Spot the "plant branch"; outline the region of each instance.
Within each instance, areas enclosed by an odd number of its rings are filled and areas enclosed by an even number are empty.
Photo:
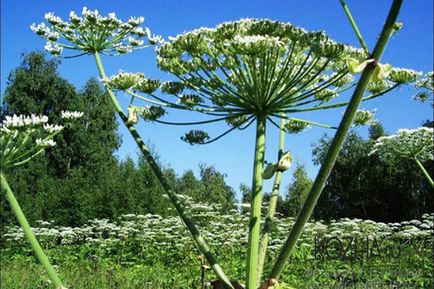
[[[369,50],[361,34],[349,9],[344,0],[340,0],[340,2],[348,18],[353,29],[356,34],[357,37],[365,52],[369,55]]]
[[[417,164],[421,170],[425,177],[432,187],[434,187],[434,182],[425,168],[421,162],[415,157],[414,159]]]
[[[6,197],[20,224],[36,255],[39,260],[42,264],[46,271],[49,277],[56,289],[60,289],[64,288],[61,281],[37,240],[28,222],[15,197],[13,192],[10,187],[5,176],[4,177],[3,172],[0,172],[1,183],[1,187],[6,191]]]

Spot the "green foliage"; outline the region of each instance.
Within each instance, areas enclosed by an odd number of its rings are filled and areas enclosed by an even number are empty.
[[[290,216],[295,217],[300,210],[305,201],[306,197],[310,190],[312,185],[312,182],[308,176],[306,170],[304,166],[299,164],[295,169],[293,176],[293,180],[287,188],[287,196],[280,212],[282,214],[285,216]]]
[[[426,212],[432,212],[433,195],[432,190],[415,163],[411,160],[404,160],[397,165],[391,162],[387,162],[374,155],[368,155],[372,148],[374,140],[381,136],[384,130],[380,124],[375,124],[370,130],[370,135],[368,139],[364,139],[354,131],[349,134],[328,180],[314,214],[315,218],[333,219],[343,217],[371,219],[381,221],[398,221],[412,218]],[[320,164],[330,143],[330,137],[324,136],[314,145],[313,155],[315,164]],[[432,170],[434,165],[432,161],[428,161],[426,165],[427,169]]]
[[[179,193],[184,194],[192,198],[193,202],[216,204],[221,205],[221,212],[226,212],[235,207],[235,193],[233,189],[225,183],[225,174],[220,173],[212,166],[208,166],[204,164],[199,165],[200,173],[200,179],[197,179],[192,170],[187,170],[177,181],[176,189]]]

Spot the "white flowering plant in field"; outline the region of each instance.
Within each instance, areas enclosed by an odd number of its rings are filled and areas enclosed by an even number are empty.
[[[397,162],[401,158],[411,159],[415,161],[431,185],[434,186],[434,183],[429,174],[424,167],[423,163],[434,160],[434,128],[422,127],[415,129],[399,129],[396,134],[388,136],[384,136],[377,139],[370,154],[378,154],[381,159],[391,162]]]
[[[66,289],[63,285],[38,242],[7,181],[5,174],[6,171],[14,167],[26,163],[42,153],[47,149],[56,145],[54,137],[64,129],[64,125],[52,124],[48,123],[49,119],[44,115],[35,115],[33,114],[28,116],[24,115],[19,115],[5,116],[0,125],[0,177],[2,190],[6,190],[6,197],[12,209],[18,220],[26,238],[30,243],[40,261],[43,265],[56,289]],[[76,111],[61,111],[61,118],[68,122],[81,117],[84,113]]]
[[[178,125],[193,125],[224,121],[230,127],[219,136],[212,138],[204,131],[194,129],[181,138],[191,144],[204,144],[212,142],[237,129],[244,129],[255,123],[256,129],[254,164],[248,233],[246,289],[267,289],[278,288],[277,280],[291,251],[314,207],[353,120],[359,125],[372,119],[371,112],[356,112],[361,101],[373,99],[390,91],[398,86],[416,81],[420,73],[407,69],[395,68],[388,64],[381,64],[380,59],[391,36],[401,26],[395,23],[402,0],[393,0],[393,4],[377,43],[371,52],[362,40],[362,50],[334,41],[323,32],[310,32],[290,24],[266,19],[242,19],[238,21],[222,23],[214,28],[200,28],[174,37],[163,43],[159,37],[142,28],[143,17],[133,17],[125,23],[117,19],[114,12],[102,17],[97,10],[92,11],[84,8],[80,17],[71,11],[68,22],[51,13],[46,13],[47,24],[32,25],[31,29],[47,41],[46,49],[56,57],[66,50],[79,52],[72,56],[92,55],[113,106],[147,160],[199,249],[209,263],[224,288],[241,287],[230,282],[179,197],[172,187],[135,128],[140,118],[158,123]],[[260,245],[262,191],[264,175],[275,175],[275,184],[279,184],[280,173],[291,165],[291,156],[283,151],[283,140],[279,145],[279,160],[265,172],[264,168],[265,140],[267,124],[275,125],[281,132],[298,133],[312,125],[337,129],[336,135],[306,202],[291,231],[267,279],[261,280],[269,231],[265,230]],[[142,72],[134,73],[122,71],[108,78],[99,54],[118,55],[152,45],[157,46],[157,67],[177,77],[178,81],[163,81],[146,78]],[[338,128],[294,116],[298,113],[337,108],[348,107]],[[160,119],[166,115],[166,109],[178,109],[200,113],[209,118],[202,121],[177,123]],[[130,96],[130,103],[126,109],[121,106],[117,98],[119,92]],[[336,101],[339,94],[354,89],[350,101]],[[270,221],[274,214],[275,202],[271,202],[266,220]],[[358,30],[347,8],[347,13],[354,30]],[[353,75],[357,73],[362,73],[359,79]],[[270,227],[269,221],[264,227]]]

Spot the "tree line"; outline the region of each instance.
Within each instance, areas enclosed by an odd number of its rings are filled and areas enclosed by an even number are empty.
[[[6,172],[21,205],[31,222],[39,219],[53,220],[57,223],[67,225],[78,225],[94,218],[114,218],[122,214],[132,213],[141,214],[151,213],[165,216],[170,214],[170,203],[166,200],[150,167],[143,158],[119,160],[113,155],[122,143],[117,132],[118,126],[114,111],[102,87],[96,79],[90,79],[82,89],[78,90],[70,83],[61,77],[57,71],[59,60],[47,60],[43,52],[32,52],[23,56],[21,64],[9,74],[2,104],[2,115],[23,114],[45,114],[55,123],[59,122],[61,110],[76,110],[84,112],[84,116],[72,127],[66,127],[56,138],[57,145],[47,150],[45,154],[23,165],[12,169]],[[216,202],[222,204],[223,210],[228,210],[235,205],[235,192],[224,182],[225,175],[204,164],[200,166],[200,176],[196,177],[191,169],[178,177],[171,168],[165,168],[164,172],[178,192],[191,196],[194,201]],[[16,222],[2,193],[0,214],[3,224]]]
[[[8,78],[1,111],[2,115],[35,113],[47,115],[51,120],[58,121],[62,110],[78,110],[84,112],[84,116],[72,127],[65,128],[56,139],[57,145],[32,161],[6,172],[19,201],[31,223],[38,219],[51,220],[63,225],[80,225],[92,218],[112,218],[129,213],[143,214],[150,213],[166,216],[171,214],[170,207],[150,167],[143,158],[119,160],[114,155],[121,143],[117,130],[118,126],[114,111],[109,102],[104,90],[96,79],[90,79],[82,89],[78,89],[61,77],[57,71],[59,60],[47,60],[44,53],[32,52],[23,56],[21,64],[11,72]],[[369,139],[362,139],[355,130],[349,135],[320,199],[314,214],[315,219],[330,219],[344,217],[368,218],[380,221],[396,221],[420,217],[421,213],[432,212],[433,194],[417,168],[412,163],[386,164],[374,156],[368,156],[373,140],[385,134],[380,124],[371,126]],[[177,192],[190,196],[196,202],[220,204],[223,211],[228,211],[236,206],[235,190],[225,183],[225,174],[217,171],[214,167],[204,164],[199,167],[200,174],[197,178],[191,169],[179,175],[170,168],[164,168],[164,172]],[[295,216],[300,209],[312,183],[303,165],[298,164],[293,171],[292,181],[287,188],[282,188],[277,212],[284,216]],[[320,164],[330,141],[329,136],[323,136],[313,147],[314,163]],[[0,217],[3,224],[15,223],[3,193],[0,200]],[[242,203],[249,199],[249,186],[241,185]],[[432,172],[433,162],[428,165]]]

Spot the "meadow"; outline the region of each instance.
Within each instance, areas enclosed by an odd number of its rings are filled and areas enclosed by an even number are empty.
[[[80,227],[62,227],[47,221],[39,221],[34,231],[60,275],[71,288],[212,288],[211,283],[216,278],[206,265],[180,220],[175,217],[162,218],[158,215],[141,215],[127,214],[115,220],[95,219]],[[424,214],[420,219],[395,223],[384,223],[367,220],[345,218],[327,223],[320,221],[310,221],[294,250],[281,278],[282,283],[295,288],[432,288],[432,270],[433,214]],[[243,208],[233,210],[228,214],[216,214],[216,207],[197,204],[190,207],[191,213],[220,262],[225,265],[230,276],[241,279],[245,271],[246,235],[249,213],[243,213]],[[50,281],[36,260],[21,228],[17,226],[9,226],[3,235],[1,244],[2,262],[2,288],[51,288]],[[268,264],[274,259],[294,219],[278,217],[273,224],[273,238],[270,242]],[[270,268],[266,265],[266,273]]]
[[[403,0],[393,0],[389,12],[374,45],[367,45],[345,1],[339,1],[361,48],[337,42],[322,31],[312,31],[279,20],[244,18],[222,23],[213,28],[200,28],[165,39],[143,26],[144,16],[133,16],[122,22],[113,11],[105,16],[84,6],[80,16],[72,10],[66,20],[50,11],[44,15],[45,22],[31,24],[29,29],[46,41],[44,49],[54,57],[75,58],[81,56],[92,56],[101,83],[95,81],[83,92],[76,94],[54,72],[57,62],[42,70],[45,56],[27,58],[40,60],[9,79],[18,86],[7,90],[5,112],[0,115],[0,181],[12,213],[20,225],[1,228],[1,288],[93,289],[122,288],[294,289],[294,288],[432,288],[433,209],[425,206],[425,196],[419,188],[434,187],[434,182],[428,171],[433,160],[432,121],[417,129],[399,129],[395,135],[387,135],[381,127],[372,139],[372,150],[364,154],[375,157],[382,173],[373,177],[385,184],[389,179],[382,176],[391,172],[383,164],[406,171],[402,164],[411,161],[425,180],[397,195],[395,188],[402,183],[410,184],[408,175],[384,192],[389,197],[384,205],[365,193],[371,190],[351,194],[352,182],[343,185],[345,197],[332,190],[336,207],[325,205],[335,211],[348,199],[351,205],[360,203],[364,213],[368,212],[360,198],[371,199],[383,210],[401,199],[397,212],[411,211],[412,216],[376,220],[408,220],[396,224],[370,221],[371,215],[351,214],[353,210],[343,210],[339,217],[367,217],[363,219],[313,220],[312,217],[324,187],[337,178],[332,172],[349,132],[355,126],[379,124],[374,118],[375,111],[358,108],[361,103],[381,96],[399,87],[412,85],[419,101],[429,100],[433,90],[433,72],[424,73],[380,61],[388,43],[404,25],[397,21]],[[228,127],[217,136],[194,128],[179,138],[190,145],[208,145],[237,130],[255,127],[252,186],[243,191],[242,205],[233,207],[234,191],[224,184],[225,175],[203,168],[202,187],[192,173],[180,183],[187,186],[176,186],[176,173],[168,174],[137,128],[140,121],[179,126],[204,125],[219,122]],[[283,171],[289,170],[295,160],[285,144],[285,134],[299,134],[312,126],[336,130],[319,162],[321,165],[314,182],[299,182],[301,190],[291,192],[289,202],[298,210],[291,217],[278,216],[279,190]],[[116,200],[103,192],[113,188],[113,153],[120,144],[116,120],[123,124],[139,149],[142,160],[155,180],[140,173],[130,180],[135,190],[128,192],[124,178]],[[177,79],[176,81],[148,78],[141,72],[120,71],[111,77],[105,70],[106,56],[118,56],[153,47],[158,69]],[[338,125],[320,122],[304,113],[346,108]],[[31,205],[22,210],[13,190],[24,192],[27,182],[38,196],[42,194],[41,204],[29,198]],[[269,127],[279,131],[276,161],[267,161]],[[36,171],[50,171],[43,180],[26,164],[47,151],[46,160]],[[59,94],[49,91],[49,96],[56,100],[50,108],[45,87],[40,99],[34,88],[59,85]],[[59,221],[60,216],[47,214],[52,207],[68,208],[72,213],[66,217],[70,222]],[[104,99],[111,108],[91,112],[88,99]],[[30,224],[24,212],[40,211],[42,220]],[[131,210],[139,193],[148,210]],[[187,112],[184,120],[164,117],[170,112]],[[266,195],[263,181],[274,178],[272,193]],[[91,187],[80,181],[87,171],[99,176],[89,178]],[[155,206],[173,210],[165,216],[156,215]],[[144,192],[136,185],[156,185],[157,189]],[[127,176],[136,171],[134,162],[123,171]],[[164,203],[148,196],[165,194]],[[191,122],[190,113],[201,114],[201,119]],[[84,149],[90,142],[87,134],[96,137],[92,147]],[[48,185],[52,191],[36,187],[51,179]],[[62,192],[63,184],[73,189],[71,193]],[[78,187],[86,192],[82,197],[76,195]],[[206,182],[206,171],[216,182]],[[130,99],[128,106],[121,100],[125,95]],[[40,73],[26,73],[35,66]],[[28,103],[33,111],[21,110]],[[79,96],[77,103],[65,101]],[[367,173],[353,174],[357,180]],[[367,162],[368,173],[375,163]],[[205,197],[201,203],[193,195]],[[124,214],[138,211],[150,214]],[[104,110],[108,125],[100,113]],[[102,186],[102,190],[96,189],[95,182]],[[107,139],[105,131],[114,133]],[[18,173],[14,167],[24,165]]]

